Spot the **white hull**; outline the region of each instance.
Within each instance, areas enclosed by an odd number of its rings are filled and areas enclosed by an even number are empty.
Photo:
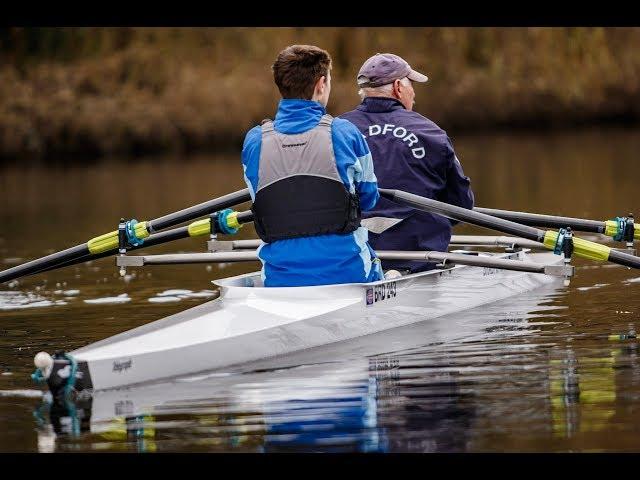
[[[423,350],[429,344],[443,344],[454,345],[459,342],[491,341],[509,335],[529,335],[540,327],[536,323],[539,312],[562,307],[544,305],[557,290],[558,286],[550,285],[515,297],[457,314],[452,318],[439,318],[399,328],[391,332],[382,332],[269,359],[246,363],[214,372],[176,377],[166,381],[94,392],[90,406],[91,431],[102,431],[111,427],[104,424],[117,417],[133,418],[143,415],[169,415],[188,412],[198,412],[222,404],[238,412],[268,412],[291,401],[321,401],[353,394],[353,386],[370,383],[370,377],[386,379],[390,369],[401,367],[404,356],[417,349]],[[519,328],[506,330],[492,328],[508,311],[509,325]]]
[[[354,338],[439,317],[500,300],[560,280],[542,274],[463,266],[457,266],[449,270],[425,272],[371,284],[348,284],[311,287],[266,288],[247,286],[260,281],[257,272],[213,282],[221,287],[220,298],[188,310],[70,352],[78,362],[86,362],[94,391],[147,382],[259,360]],[[562,258],[549,253],[526,254],[519,252],[511,254],[499,254],[498,257],[532,261],[547,264],[562,263]],[[367,304],[367,297],[374,302]]]

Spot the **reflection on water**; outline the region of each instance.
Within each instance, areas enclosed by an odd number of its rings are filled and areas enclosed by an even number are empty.
[[[640,384],[636,338],[614,341],[610,337],[637,331],[640,285],[638,271],[579,261],[577,275],[569,288],[535,291],[471,311],[243,367],[177,379],[169,383],[103,392],[76,405],[50,411],[42,407],[40,392],[30,382],[33,355],[40,350],[73,349],[213,299],[218,294],[210,280],[258,269],[258,264],[167,266],[128,270],[126,277],[120,277],[111,258],[25,278],[0,288],[0,451],[47,451],[442,452],[638,451],[637,431]],[[150,219],[244,186],[238,158],[198,157],[179,159],[151,159],[130,163],[111,161],[85,166],[11,166],[0,169],[0,265],[14,265],[115,229],[120,216]],[[572,134],[453,138],[480,205],[602,219],[625,214],[634,207],[635,181],[640,175],[635,157],[640,137],[629,130]],[[186,239],[142,252],[203,251],[204,240]],[[241,231],[239,238],[256,237],[250,225]],[[461,225],[455,233],[488,232]]]

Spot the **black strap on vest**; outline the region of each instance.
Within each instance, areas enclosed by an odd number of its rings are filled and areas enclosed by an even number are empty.
[[[346,234],[354,231],[360,226],[361,210],[358,196],[347,191],[344,184],[328,178],[309,175],[295,175],[275,182],[258,191],[251,209],[254,214],[254,226],[259,237],[266,243],[284,239],[327,234]]]

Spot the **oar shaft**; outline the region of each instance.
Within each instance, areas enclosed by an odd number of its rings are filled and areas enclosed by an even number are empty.
[[[237,217],[238,222],[242,224],[247,223],[253,222],[254,220],[254,215],[252,211],[250,210],[246,210],[248,211],[238,212]]]
[[[78,257],[91,254],[86,244],[82,244],[59,252],[54,253],[42,258],[30,261],[25,263],[5,270],[0,273],[0,283],[7,282],[19,277],[39,272],[44,268],[50,268]]]
[[[156,233],[148,237],[142,245],[129,247],[127,251],[135,250],[166,243],[176,240],[189,237],[188,226],[178,227],[178,228]],[[73,265],[91,260],[96,260],[110,256],[116,253],[118,249],[114,249],[97,254],[89,254],[68,261],[41,269],[30,273],[43,273],[55,269]]]
[[[161,217],[148,222],[148,229],[151,233],[209,214],[215,211],[230,207],[250,200],[251,198],[248,189],[244,189],[223,196],[216,199],[199,204]]]
[[[611,249],[608,256],[608,260],[612,262],[632,268],[640,268],[640,257],[632,255],[626,253]]]
[[[478,207],[472,209],[477,212],[508,220],[526,225],[535,227],[558,228],[565,228],[569,227],[573,230],[598,233],[604,233],[606,226],[605,222],[586,219],[529,213]]]
[[[545,231],[516,223],[511,221],[498,218],[453,205],[448,204],[416,195],[398,190],[379,189],[380,193],[384,196],[392,200],[415,208],[421,210],[441,215],[454,220],[461,221],[522,237],[538,242],[543,242],[545,235]]]
[[[180,239],[198,236],[211,233],[210,219],[205,219],[191,224],[173,229],[155,233],[146,238],[143,244],[138,246],[131,246],[126,249],[129,251],[136,250],[166,243]],[[103,252],[95,254],[88,253],[85,255],[53,265],[24,274],[25,275],[44,272],[55,269],[73,265],[91,260],[95,260],[110,256],[117,253],[117,247]],[[250,210],[237,213],[237,220],[239,224],[243,224],[253,221],[253,213]],[[196,229],[196,224],[200,227]],[[219,233],[217,230],[213,233]],[[241,240],[235,242],[244,242]],[[257,248],[257,244],[256,246],[251,248]]]
[[[543,243],[549,250],[555,250],[560,233],[552,230],[541,230],[506,220],[441,202],[398,190],[392,190],[380,189],[380,193],[393,201],[413,207],[417,209],[441,215],[445,217],[479,226],[517,235],[534,241]],[[572,237],[573,253],[579,257],[594,260],[608,261],[626,266],[640,269],[640,257],[616,251],[604,245],[582,239],[577,237]]]

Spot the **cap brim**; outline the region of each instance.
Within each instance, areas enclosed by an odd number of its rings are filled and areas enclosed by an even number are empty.
[[[429,78],[425,75],[414,70],[411,70],[409,74],[407,76],[411,81],[418,82],[427,82]]]

